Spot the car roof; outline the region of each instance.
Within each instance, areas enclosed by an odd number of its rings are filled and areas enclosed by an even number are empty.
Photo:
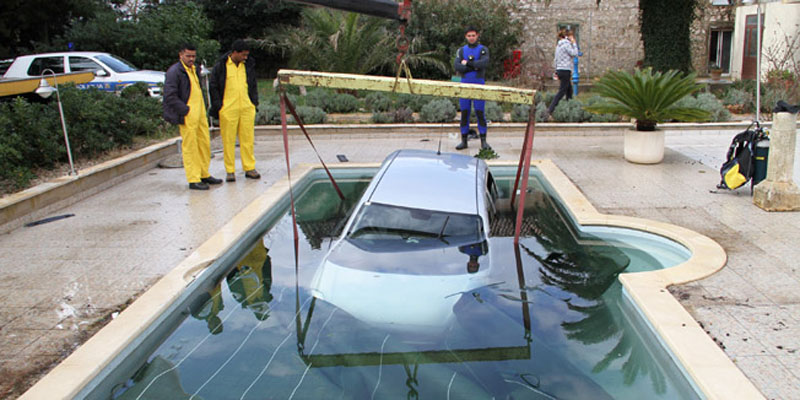
[[[395,206],[467,214],[479,214],[478,200],[483,183],[481,178],[486,172],[487,168],[485,163],[478,159],[467,155],[420,150],[399,150],[391,155],[384,161],[383,172],[378,174],[379,181],[375,187],[368,201]]]
[[[72,51],[68,52],[58,52],[44,53],[25,55],[17,58],[31,58],[35,57],[58,56],[90,56],[105,55],[110,53],[101,52],[77,51]]]

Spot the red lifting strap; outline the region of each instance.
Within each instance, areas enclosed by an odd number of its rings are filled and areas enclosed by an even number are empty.
[[[281,104],[285,104],[304,134],[326,172],[330,180],[340,199],[344,200],[344,196],[332,175],[320,155],[305,128],[300,117],[297,114],[293,106],[286,95],[282,92],[281,97]],[[285,121],[285,110],[282,108],[282,129],[284,133],[284,136],[287,136],[287,129]],[[288,161],[288,143],[286,146],[286,156]]]

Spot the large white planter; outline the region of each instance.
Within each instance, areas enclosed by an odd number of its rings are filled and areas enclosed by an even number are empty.
[[[663,160],[664,152],[664,131],[657,129],[654,131],[643,131],[629,130],[624,133],[624,156],[627,161],[635,163],[646,164],[652,164],[659,163]]]

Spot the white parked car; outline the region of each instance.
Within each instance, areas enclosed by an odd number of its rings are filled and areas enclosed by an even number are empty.
[[[332,245],[312,279],[311,288],[313,295],[345,311],[357,319],[382,329],[425,336],[439,334],[451,324],[454,315],[453,308],[463,293],[488,284],[487,279],[492,266],[488,235],[497,194],[494,181],[484,161],[467,155],[415,150],[399,150],[388,156],[357,204],[340,237]]]
[[[101,90],[118,92],[127,86],[139,82],[146,82],[149,86],[150,96],[161,97],[161,87],[164,83],[165,73],[160,71],[141,70],[121,58],[108,53],[98,52],[58,52],[20,56],[13,60],[3,76],[4,79],[15,78],[38,78],[44,70],[49,69],[57,74],[86,71],[94,71],[96,78],[87,83],[78,85],[79,88],[86,88],[95,87]]]

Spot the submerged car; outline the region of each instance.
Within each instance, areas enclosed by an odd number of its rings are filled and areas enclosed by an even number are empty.
[[[40,77],[45,70],[51,70],[56,74],[86,71],[93,71],[96,77],[90,82],[77,85],[80,89],[95,88],[105,91],[118,92],[127,86],[139,82],[147,82],[149,94],[153,97],[161,97],[161,88],[165,79],[165,73],[160,71],[141,70],[119,57],[108,53],[98,52],[58,52],[20,56],[12,61],[3,75],[4,79]]]
[[[364,322],[384,329],[422,334],[435,334],[446,328],[454,317],[453,308],[463,293],[488,284],[487,277],[492,265],[488,234],[497,194],[493,178],[485,162],[472,156],[417,150],[398,150],[387,157],[354,209],[340,237],[335,240],[312,279],[312,294]]]

